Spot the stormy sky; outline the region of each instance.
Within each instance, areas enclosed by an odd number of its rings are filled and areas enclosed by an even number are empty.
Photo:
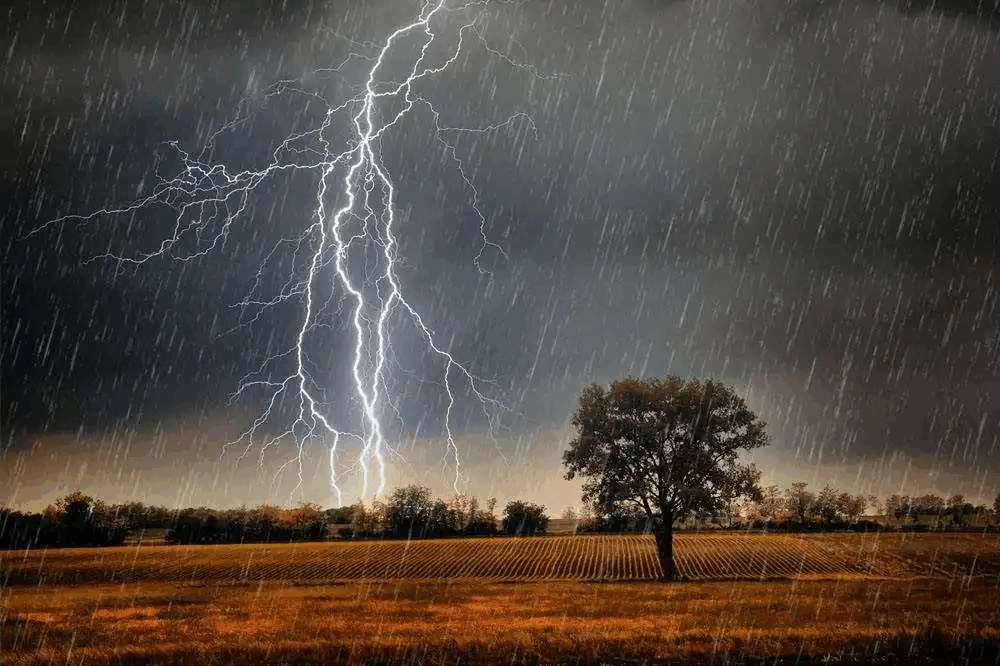
[[[628,375],[715,377],[735,385],[768,424],[774,444],[756,458],[768,481],[803,480],[871,493],[963,492],[973,500],[992,498],[1000,484],[1000,295],[1000,34],[990,9],[865,1],[532,1],[475,5],[435,23],[437,63],[456,46],[461,25],[476,18],[453,65],[413,87],[423,101],[379,140],[379,159],[393,179],[401,288],[441,345],[482,381],[476,386],[499,405],[482,406],[457,374],[452,422],[463,488],[478,495],[539,500],[555,511],[578,502],[577,485],[561,480],[560,454],[573,434],[567,423],[583,386]],[[328,111],[358,94],[388,34],[418,17],[419,2],[26,3],[7,10],[0,97],[3,325],[1,501],[36,509],[76,486],[110,500],[219,505],[300,499],[332,504],[327,441],[312,439],[303,451],[302,486],[296,494],[298,447],[287,436],[270,448],[230,446],[268,406],[266,390],[238,391],[244,378],[280,381],[291,372],[287,355],[302,325],[302,285],[319,184],[317,169],[276,170],[247,193],[185,218],[183,240],[140,266],[103,255],[142,259],[175,233],[178,213],[163,204],[52,224],[57,217],[127,207],[182,171],[186,155],[237,173],[264,168],[275,156],[304,165],[318,149],[315,138],[281,142],[321,126]],[[444,369],[409,316],[397,309],[388,322],[392,340],[379,416],[391,447],[389,484],[418,481],[449,492],[456,469],[446,447]],[[351,304],[326,275],[316,329],[310,330],[309,367],[326,414],[339,422],[357,421],[359,406],[351,390]],[[386,83],[405,76],[421,43],[416,32],[387,54],[381,74]],[[347,503],[358,495],[357,444],[347,441],[337,462]],[[294,422],[295,402],[284,401],[261,428],[266,440]],[[341,113],[322,136],[336,151],[349,147],[349,114]],[[514,120],[482,134],[436,128],[483,128]]]

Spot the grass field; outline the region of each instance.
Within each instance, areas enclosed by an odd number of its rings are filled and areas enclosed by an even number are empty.
[[[614,662],[807,663],[808,658],[859,663],[917,663],[932,657],[943,663],[1000,663],[1000,545],[996,536],[905,534],[768,535],[750,534],[680,534],[676,540],[679,569],[688,582],[664,585],[650,581],[658,574],[652,538],[635,536],[563,536],[540,538],[182,547],[156,546],[3,553],[3,626],[0,644],[5,664],[119,663],[475,663]]]

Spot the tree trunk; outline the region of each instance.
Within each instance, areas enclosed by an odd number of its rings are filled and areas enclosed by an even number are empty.
[[[668,518],[663,519],[662,523],[655,532],[658,558],[662,570],[663,580],[674,581],[678,580],[673,554],[672,527],[672,519]]]

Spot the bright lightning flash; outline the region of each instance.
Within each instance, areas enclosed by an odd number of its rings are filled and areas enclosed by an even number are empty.
[[[190,155],[171,142],[185,166],[176,177],[160,180],[149,195],[121,208],[59,218],[42,227],[65,221],[88,221],[100,216],[132,214],[151,206],[167,205],[177,212],[173,233],[150,252],[130,257],[109,252],[98,257],[136,266],[162,256],[188,262],[220,248],[246,208],[251,192],[272,175],[291,170],[308,170],[319,174],[312,217],[300,236],[278,242],[263,263],[249,296],[237,306],[254,311],[250,325],[268,308],[290,301],[301,303],[301,319],[294,342],[285,352],[268,357],[256,372],[244,377],[232,398],[238,399],[251,390],[265,393],[263,410],[237,439],[224,446],[244,446],[241,459],[259,446],[261,463],[266,449],[283,441],[294,441],[297,453],[283,466],[298,464],[298,483],[292,495],[302,486],[304,449],[313,438],[329,445],[330,483],[342,502],[335,462],[341,440],[356,441],[360,447],[357,463],[362,471],[362,497],[367,496],[373,463],[377,469],[378,495],[386,484],[386,454],[392,451],[379,413],[389,404],[386,380],[390,317],[398,311],[411,319],[431,352],[439,359],[447,405],[443,425],[448,457],[454,461],[456,491],[461,478],[460,456],[450,420],[456,403],[455,381],[463,382],[485,412],[492,433],[503,404],[485,393],[483,382],[439,342],[417,309],[406,299],[396,270],[399,264],[393,179],[380,159],[381,139],[417,106],[426,107],[433,116],[435,136],[459,171],[478,219],[481,246],[472,263],[483,273],[482,256],[489,247],[502,254],[502,250],[487,238],[487,221],[478,204],[479,194],[448,136],[464,133],[487,133],[522,122],[535,134],[536,127],[528,115],[518,112],[501,122],[480,128],[444,127],[432,102],[413,93],[414,83],[452,67],[471,34],[492,55],[539,78],[548,78],[487,44],[482,23],[489,0],[447,8],[445,0],[427,2],[414,21],[391,32],[381,45],[351,43],[375,51],[377,55],[353,52],[339,65],[326,71],[340,71],[350,60],[370,61],[362,91],[339,106],[329,105],[320,126],[286,137],[273,152],[271,161],[261,170],[234,172],[226,165]],[[324,279],[331,279],[333,291],[349,303],[349,325],[353,332],[352,397],[363,414],[353,428],[336,422],[320,397],[322,387],[308,353],[310,333],[328,324],[320,318],[329,313],[320,288]],[[265,301],[254,296],[272,255],[290,245],[305,256],[306,275],[292,275],[276,297]],[[379,78],[391,53],[394,57],[413,36],[420,39],[405,81],[386,81]],[[450,16],[462,16],[456,43],[442,62],[434,64],[429,52]],[[279,435],[266,432],[284,399],[298,405],[293,419]],[[352,130],[341,153],[331,149],[333,122],[348,113]],[[296,91],[293,82],[279,82],[270,95]],[[213,134],[209,146],[222,133],[239,127],[236,119]],[[275,365],[287,363],[292,370],[275,379]],[[190,244],[194,238],[195,250],[181,251]],[[394,105],[402,107],[396,113],[386,112]],[[351,269],[363,262],[364,270]]]

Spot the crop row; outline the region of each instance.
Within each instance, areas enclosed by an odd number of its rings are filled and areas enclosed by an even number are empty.
[[[303,582],[396,579],[575,580],[653,580],[661,574],[653,538],[645,535],[578,536],[514,539],[474,539],[173,547],[131,547],[29,552],[2,561],[0,584],[53,584],[147,580],[218,582],[294,581]],[[680,575],[691,580],[868,576],[893,577],[916,573],[902,558],[864,546],[859,549],[849,542],[838,543],[812,537],[748,534],[682,534],[675,536],[675,557]]]

